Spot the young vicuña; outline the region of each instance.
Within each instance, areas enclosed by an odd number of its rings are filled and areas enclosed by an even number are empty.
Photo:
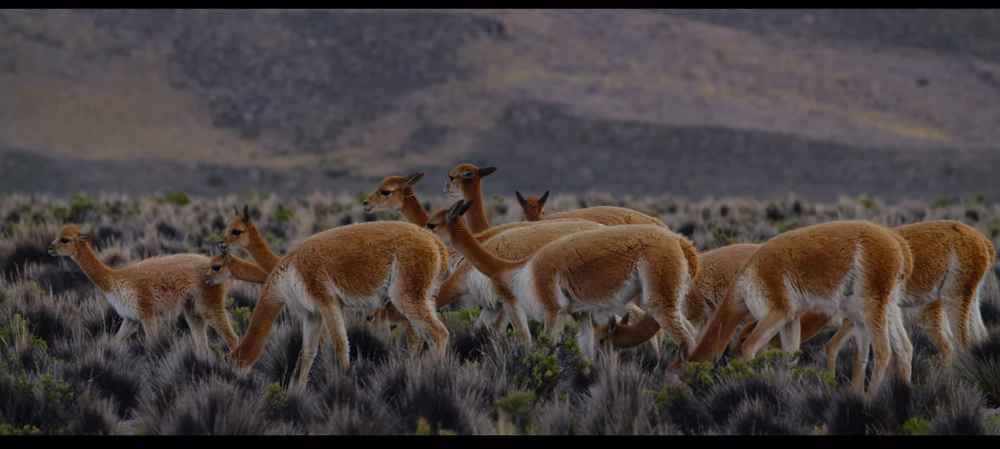
[[[101,291],[123,321],[114,339],[125,340],[142,325],[147,341],[158,334],[158,318],[174,318],[183,312],[198,348],[208,348],[207,326],[214,328],[223,338],[231,351],[238,345],[239,340],[233,329],[225,307],[225,295],[229,288],[227,283],[209,285],[204,282],[206,272],[210,265],[210,258],[200,254],[179,254],[154,257],[139,261],[121,268],[110,268],[100,261],[89,245],[93,235],[84,233],[77,224],[65,224],[48,248],[49,256],[67,256],[73,259]]]

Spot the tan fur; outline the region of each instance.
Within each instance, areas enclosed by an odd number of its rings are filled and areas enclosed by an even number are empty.
[[[394,176],[386,177],[363,202],[365,212],[371,212],[379,210],[390,210],[400,212],[408,222],[421,227],[425,226],[429,216],[415,196],[412,186],[416,184],[423,176],[423,172],[416,172],[406,177]]]
[[[363,202],[364,210],[368,212],[380,210],[392,210],[401,213],[407,221],[420,227],[425,227],[429,217],[413,191],[412,187],[423,178],[423,172],[416,172],[406,177],[392,176],[386,177]],[[419,350],[420,341],[418,335],[411,325],[393,305],[390,303],[367,315],[366,319],[380,327],[395,325],[401,325],[406,336],[411,349]],[[482,242],[491,237],[511,229],[523,227],[534,223],[525,223],[515,222],[487,229],[476,237]],[[445,247],[447,265],[444,272],[451,273],[462,259],[457,250]],[[558,220],[577,222],[582,220]]]
[[[547,191],[539,198],[533,197],[529,197],[526,199],[517,191],[515,191],[516,197],[522,208],[523,216],[525,220],[530,222],[542,220],[544,213],[544,205],[548,198],[549,191]]]
[[[224,299],[229,286],[226,282],[209,285],[204,282],[205,275],[210,265],[210,258],[196,254],[179,254],[149,258],[118,269],[110,268],[101,262],[90,247],[91,234],[83,233],[78,225],[66,224],[47,250],[50,256],[70,256],[102,292],[124,321],[115,336],[114,340],[125,340],[135,332],[141,323],[148,342],[158,333],[158,320],[164,318],[174,318],[182,312],[191,330],[191,334],[199,348],[208,348],[207,326],[211,325],[225,340],[231,351],[240,343],[225,309]]]
[[[504,285],[489,280],[489,290],[486,297],[481,296],[483,292],[477,289],[472,277],[478,270],[466,259],[457,268],[442,284],[436,297],[436,307],[441,308],[464,298],[472,304],[479,304],[483,308],[477,326],[488,325],[497,331],[512,316],[511,323],[527,343],[531,341],[526,317],[518,311],[517,298],[512,298]],[[569,234],[603,228],[604,226],[594,222],[580,221],[578,222],[556,222],[510,230],[482,243],[483,248],[498,257],[516,260],[530,256],[547,244]],[[383,313],[372,318],[376,324],[382,326],[401,318],[398,313]]]
[[[855,328],[854,335],[859,348],[875,347],[875,370],[868,389],[869,396],[874,395],[882,380],[892,352],[898,349],[889,345],[899,338],[908,339],[899,322],[890,319],[890,308],[897,307],[901,288],[900,282],[912,268],[906,265],[908,248],[891,230],[869,222],[849,220],[824,223],[797,229],[780,234],[764,244],[751,256],[706,327],[698,345],[688,358],[692,361],[710,361],[713,356],[719,356],[742,319],[752,312],[758,322],[748,338],[743,342],[742,357],[749,360],[777,332],[781,333],[783,352],[788,356],[800,347],[799,317],[804,311],[821,310],[831,315],[838,313],[865,325]],[[867,362],[866,358],[855,365],[855,369]],[[890,340],[890,332],[895,332],[894,338]],[[864,389],[863,383],[854,387]]]
[[[460,197],[467,201],[472,202],[475,206],[465,218],[468,229],[474,234],[478,234],[487,230],[490,226],[485,210],[485,203],[482,196],[481,179],[497,171],[495,167],[486,167],[480,168],[468,163],[456,165],[449,173],[449,179],[446,183],[444,191],[447,196],[454,198]]]
[[[580,326],[584,354],[594,355],[591,313],[605,314],[618,312],[641,291],[645,307],[662,322],[672,339],[692,347],[694,339],[681,312],[691,276],[697,272],[697,258],[687,256],[695,253],[693,245],[682,237],[662,227],[643,225],[614,226],[570,234],[544,246],[531,257],[513,261],[499,258],[485,250],[472,236],[458,217],[472,205],[460,200],[448,210],[441,210],[432,215],[427,226],[459,250],[474,267],[495,282],[506,286],[517,298],[519,305],[544,313],[546,331],[556,342],[560,339],[566,319],[572,314]],[[634,292],[626,288],[633,279],[639,281],[632,285]]]
[[[219,284],[230,279],[235,279],[259,284],[263,284],[267,280],[268,273],[256,265],[245,261],[235,256],[231,256],[227,250],[220,250],[220,253],[211,258],[209,271],[206,274],[205,282],[210,285]]]
[[[507,223],[493,227],[475,235],[476,240],[481,243],[510,230],[534,226],[542,222],[528,222],[520,221]],[[449,267],[452,271],[457,268],[458,264],[462,262],[465,258],[455,249],[451,248],[449,251]],[[581,219],[567,219],[549,220],[545,222],[581,222],[594,223],[593,221]]]
[[[607,226],[628,225],[652,225],[669,229],[669,227],[657,218],[648,215],[632,209],[612,206],[595,206],[587,208],[565,211],[550,215],[541,219],[543,220],[564,219],[568,218],[575,219],[583,219],[600,223]]]
[[[958,221],[946,220],[934,220],[891,228],[908,244],[913,256],[913,272],[907,277],[901,306],[906,307],[919,307],[918,321],[927,330],[932,341],[945,359],[949,359],[955,346],[967,352],[970,344],[986,338],[985,326],[979,314],[979,289],[995,260],[995,251],[989,239],[975,228]],[[807,340],[826,327],[817,324],[837,324],[841,322],[831,322],[831,316],[818,313],[807,313],[802,316],[803,329],[802,340]],[[843,324],[827,344],[828,370],[835,372],[836,355],[854,325]],[[948,273],[952,253],[957,264],[955,277]],[[781,342],[773,338],[768,346],[777,347]],[[817,323],[811,326],[812,332],[806,332],[806,323]]]
[[[683,311],[685,316],[696,328],[701,329],[718,306],[733,283],[743,266],[759,248],[760,244],[740,243],[717,248],[697,255],[699,268],[696,275],[692,278],[691,287],[686,297]],[[639,311],[638,313],[630,313],[628,317],[638,321],[629,326],[624,318],[622,323],[617,323],[613,320],[595,328],[595,335],[600,345],[608,344],[617,349],[632,348],[646,341],[662,328],[652,316]]]
[[[432,354],[444,357],[449,333],[437,316],[432,306],[431,297],[440,285],[446,251],[441,241],[427,230],[409,223],[394,221],[377,221],[343,226],[313,235],[291,250],[269,274],[243,341],[230,355],[244,371],[258,359],[263,350],[267,336],[283,305],[290,305],[290,311],[300,317],[303,323],[303,346],[298,385],[304,386],[319,343],[320,333],[324,323],[332,338],[339,363],[346,368],[349,364],[347,335],[342,309],[358,307],[374,309],[390,300],[431,346]]]
[[[220,244],[220,249],[224,250],[228,248],[243,248],[249,253],[254,262],[266,272],[270,273],[280,260],[282,258],[270,250],[251,219],[248,206],[245,205],[242,213],[234,207],[235,216],[227,225],[224,239]]]

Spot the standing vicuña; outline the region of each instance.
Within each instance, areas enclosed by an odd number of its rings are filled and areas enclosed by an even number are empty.
[[[152,257],[118,269],[110,268],[99,260],[88,244],[92,239],[91,233],[83,233],[79,225],[67,224],[62,228],[57,237],[48,247],[48,255],[53,256],[67,256],[73,259],[101,291],[123,321],[114,339],[123,341],[136,331],[141,323],[148,341],[158,333],[158,318],[175,318],[182,310],[197,346],[204,349],[208,347],[207,325],[211,325],[225,340],[230,350],[234,349],[239,342],[225,309],[225,296],[229,285],[225,283],[208,285],[204,281],[206,272],[210,265],[210,258],[196,254],[181,254]]]
[[[375,309],[390,301],[430,344],[433,355],[444,356],[449,332],[438,318],[430,299],[439,286],[447,261],[447,252],[443,243],[431,233],[412,224],[395,221],[377,221],[343,226],[318,233],[303,241],[281,259],[268,276],[243,341],[230,355],[243,370],[254,364],[263,350],[267,336],[283,305],[288,305],[292,313],[303,320],[303,347],[298,384],[304,387],[319,344],[323,323],[329,330],[340,366],[349,367],[347,332],[342,307]]]
[[[568,315],[572,314],[580,326],[581,350],[591,358],[594,354],[591,314],[604,315],[620,311],[640,293],[647,310],[661,323],[671,337],[685,349],[693,346],[692,328],[682,316],[681,310],[691,277],[697,270],[697,252],[688,240],[662,227],[641,225],[607,227],[570,234],[547,244],[532,256],[514,261],[499,258],[485,250],[472,236],[458,217],[470,208],[470,203],[460,200],[448,210],[437,211],[426,226],[457,248],[475,268],[498,284],[506,286],[529,315],[537,319],[544,316],[545,328],[554,341],[559,341]]]
[[[927,329],[930,338],[945,359],[949,359],[955,346],[967,352],[971,343],[984,340],[988,336],[980,314],[979,298],[987,274],[995,259],[995,250],[987,237],[974,228],[959,221],[945,220],[933,220],[891,228],[905,239],[913,255],[913,272],[906,282],[900,302],[902,308],[921,308],[917,321]],[[834,373],[837,353],[854,326],[848,319],[827,344],[828,369]],[[805,313],[802,318],[803,327],[802,340],[807,340],[819,332],[832,317],[821,313]],[[780,341],[775,338],[769,343],[769,347],[780,347]],[[807,323],[816,323],[808,326],[812,332],[806,331]],[[752,328],[752,322],[747,325]]]
[[[909,340],[904,330],[898,303],[902,283],[912,271],[913,263],[910,249],[899,235],[888,229],[870,222],[849,220],[824,223],[785,232],[767,241],[750,257],[704,330],[699,343],[688,360],[702,362],[720,355],[739,324],[749,312],[758,320],[754,329],[743,344],[742,353],[744,360],[752,358],[763,345],[779,332],[785,357],[800,348],[800,316],[804,311],[817,310],[832,315],[839,313],[856,323],[855,342],[865,355],[872,344],[875,350],[875,368],[867,394],[874,395],[884,375],[892,351],[898,350],[901,363],[908,367],[910,355],[904,352]],[[856,358],[855,369],[861,368],[863,374],[867,357]],[[854,387],[864,389],[864,378],[862,374],[860,385],[855,381]]]

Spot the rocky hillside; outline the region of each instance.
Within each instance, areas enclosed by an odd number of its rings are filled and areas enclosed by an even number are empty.
[[[461,161],[499,167],[486,189],[488,194],[602,191],[616,194],[769,197],[791,192],[817,200],[866,194],[891,200],[980,194],[1000,198],[1000,147],[1000,12],[979,10],[3,10],[0,19],[0,191],[67,193],[77,191],[182,191],[199,194],[259,192],[306,193],[316,190],[371,190],[384,175],[426,172],[421,189],[440,191],[448,170]]]

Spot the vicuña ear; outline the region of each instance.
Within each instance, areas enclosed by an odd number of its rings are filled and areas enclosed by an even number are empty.
[[[479,176],[481,177],[485,177],[491,174],[496,171],[496,167],[486,167],[482,168],[479,168]]]
[[[469,209],[472,205],[474,201],[475,200],[468,200],[470,201],[466,201],[459,211],[458,214],[460,215],[464,215]]]
[[[608,327],[607,331],[609,334],[614,333],[617,327],[617,322],[616,317],[613,315],[609,318]]]
[[[233,205],[234,209],[235,216],[240,216],[240,213],[238,208],[235,204],[234,207]]]
[[[446,217],[449,222],[453,220],[457,216],[459,215],[459,210],[463,207],[464,199],[460,199],[450,207]]]
[[[624,325],[628,325],[628,324],[630,317],[630,312],[627,311],[624,315],[621,321],[621,324]]]
[[[92,234],[86,233],[88,234],[80,234],[79,236],[79,240],[87,242],[92,240]]]
[[[226,262],[230,262],[230,258],[229,254],[227,250],[221,250],[221,254],[223,258]]]
[[[517,191],[515,191],[516,197],[521,206],[524,207],[526,204],[526,199]]]
[[[549,195],[549,191],[547,191],[538,199],[538,203],[540,207],[544,206],[545,202],[546,202]]]
[[[425,173],[420,172],[416,172],[408,176],[404,180],[404,185],[411,186],[415,184],[420,180],[421,180]]]
[[[251,219],[249,210],[248,205],[245,205],[243,211],[243,221],[245,225],[245,226],[249,227],[251,223]]]

